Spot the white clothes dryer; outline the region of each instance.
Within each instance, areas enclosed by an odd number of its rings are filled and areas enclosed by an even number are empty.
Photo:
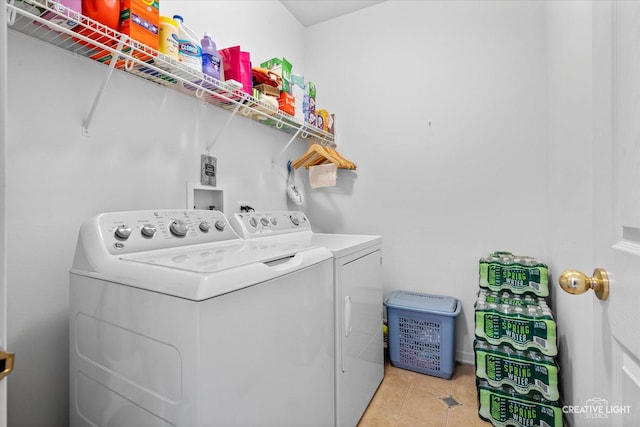
[[[333,283],[332,254],[326,249],[288,243],[244,241],[232,230],[223,214],[215,211],[161,210],[101,214],[85,222],[81,227],[70,277],[70,417],[72,426],[321,426],[334,424],[334,382]]]
[[[301,211],[277,211],[273,212],[259,212],[237,213],[230,217],[231,224],[240,236],[248,241],[277,242],[284,245],[327,248],[332,252],[334,268],[334,284],[336,367],[335,373],[336,389],[336,425],[342,427],[355,427],[381,382],[384,374],[384,354],[382,326],[383,322],[383,294],[381,274],[381,252],[382,236],[314,233],[307,217]]]

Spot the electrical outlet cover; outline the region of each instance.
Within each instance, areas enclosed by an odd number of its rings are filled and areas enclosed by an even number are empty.
[[[201,157],[201,184],[204,185],[216,186],[217,164],[217,158],[209,156],[203,154]]]

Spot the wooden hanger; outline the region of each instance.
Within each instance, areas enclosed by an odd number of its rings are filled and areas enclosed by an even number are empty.
[[[334,163],[338,168],[356,170],[356,165],[339,154],[338,151],[332,148],[323,146],[319,144],[312,144],[307,151],[307,152],[291,163],[293,168],[297,169],[302,166],[309,169],[309,167],[327,163]]]

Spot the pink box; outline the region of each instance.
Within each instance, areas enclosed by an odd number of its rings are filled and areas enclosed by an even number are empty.
[[[47,10],[40,16],[45,19],[46,19],[59,26],[70,29],[75,27],[80,22],[82,15],[82,9],[81,0],[59,0],[58,2],[52,3],[50,8],[54,11]]]

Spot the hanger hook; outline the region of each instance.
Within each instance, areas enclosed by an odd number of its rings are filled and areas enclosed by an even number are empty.
[[[134,61],[132,58],[128,58],[125,62],[125,64],[124,68],[128,71],[132,71],[134,67]]]
[[[16,10],[14,9],[12,9],[8,11],[7,20],[8,25],[10,25],[10,26],[14,24],[16,19]],[[12,6],[14,6],[14,0],[9,0],[9,4]]]

